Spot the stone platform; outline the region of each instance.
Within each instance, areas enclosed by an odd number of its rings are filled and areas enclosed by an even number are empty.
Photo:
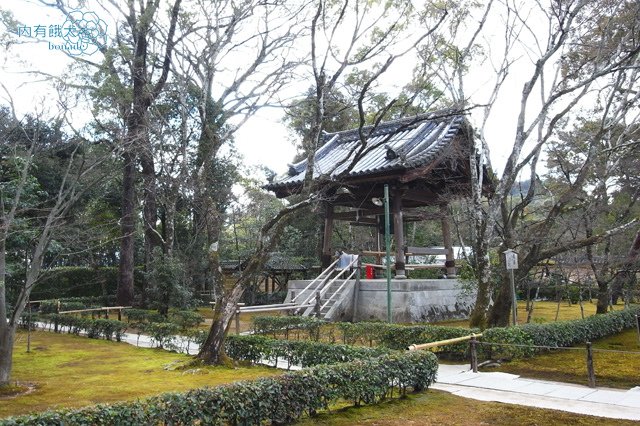
[[[475,296],[472,292],[464,290],[461,282],[457,279],[391,279],[391,297],[393,322],[402,323],[433,321],[467,318],[473,306]],[[362,279],[357,286],[355,279],[350,281],[345,287],[333,309],[329,313],[327,319],[338,321],[352,321],[375,320],[387,321],[387,279]],[[290,302],[293,293],[297,294],[297,299],[304,298],[312,294],[316,284],[302,294],[301,293],[312,280],[291,280],[288,284],[288,294],[285,302]]]

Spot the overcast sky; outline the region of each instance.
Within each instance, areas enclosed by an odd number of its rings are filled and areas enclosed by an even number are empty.
[[[33,112],[34,108],[42,106],[56,99],[56,95],[44,79],[24,74],[25,70],[37,70],[61,76],[70,59],[63,53],[50,47],[51,41],[57,41],[49,37],[41,37],[40,43],[29,43],[13,47],[13,54],[0,59],[0,79],[6,87],[20,113]],[[235,135],[237,149],[243,156],[247,165],[264,165],[280,173],[284,172],[295,154],[294,142],[282,122],[282,111],[274,108],[261,110],[246,122]],[[500,117],[488,127],[487,133],[494,168],[501,169],[513,140],[513,130],[518,107],[518,95],[522,88],[516,67],[510,78],[507,90],[514,93],[514,97],[502,99],[493,112],[493,117]],[[55,11],[28,0],[16,0],[2,6],[11,10],[19,20],[34,31],[36,26],[48,27],[64,22],[62,16]],[[483,91],[489,85],[494,74],[490,67],[484,67],[468,80],[472,83],[466,87],[472,96],[484,97]],[[109,16],[101,16],[112,30],[113,24]],[[300,82],[301,93],[309,86],[309,82]],[[75,111],[75,118],[81,121],[83,112]],[[7,95],[3,90],[0,94],[6,103]],[[84,9],[89,9],[91,2],[87,1]],[[100,59],[98,55],[94,55],[96,61]],[[528,62],[525,57],[523,66]]]

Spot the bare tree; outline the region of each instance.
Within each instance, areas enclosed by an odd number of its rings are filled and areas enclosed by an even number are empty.
[[[483,184],[480,172],[476,174],[474,197],[475,209],[475,257],[484,261],[477,262],[478,295],[472,325],[507,325],[511,299],[506,272],[491,271],[487,256],[492,246],[500,253],[510,247],[518,250],[522,260],[517,274],[521,278],[540,261],[566,251],[596,243],[631,226],[633,221],[621,224],[590,237],[554,246],[554,240],[540,240],[528,246],[523,243],[518,229],[523,213],[531,203],[538,188],[536,176],[544,150],[563,123],[570,123],[578,111],[599,104],[599,119],[605,132],[615,125],[629,125],[634,119],[631,106],[638,92],[635,86],[639,46],[633,35],[637,30],[637,6],[623,1],[599,2],[588,0],[569,2],[520,2],[509,0],[500,2],[489,2],[481,15],[480,26],[466,38],[471,41],[463,48],[456,48],[455,39],[445,45],[449,49],[453,46],[458,54],[443,66],[453,77],[450,89],[467,108],[477,110],[477,148],[471,159],[472,163],[486,156],[485,148],[492,121],[501,120],[500,125],[513,131],[506,163],[495,185],[495,194],[484,204],[479,196]],[[572,189],[553,199],[544,219],[529,230],[545,236],[586,179],[586,172],[597,147],[594,143],[584,163],[584,173],[578,175]],[[474,67],[481,64],[494,67],[491,88],[483,93],[469,93]],[[521,78],[518,103],[512,102],[518,112],[513,122],[505,121],[498,108],[503,98],[512,96],[513,90],[508,84],[514,76]],[[511,196],[512,188],[523,173],[529,177],[531,185],[527,193],[517,200]],[[499,288],[493,289],[490,282],[491,273],[503,275]],[[501,28],[502,38],[495,36],[494,28]]]
[[[3,170],[6,165],[6,175],[0,177],[0,386],[8,384],[11,377],[13,351],[15,334],[31,293],[38,282],[49,245],[56,233],[62,232],[66,224],[69,211],[89,189],[107,181],[100,166],[106,161],[112,158],[113,152],[100,146],[93,146],[83,140],[61,140],[44,142],[39,130],[43,127],[38,124],[43,117],[37,117],[33,126],[25,127],[23,121],[16,117],[11,108],[12,117],[3,117],[5,122],[0,130],[0,137],[3,141]],[[49,194],[49,198],[32,207],[26,200],[33,196],[32,192],[36,184],[32,175],[35,160],[43,150],[52,148],[65,149],[70,153],[58,188],[55,193]],[[7,299],[7,254],[10,237],[18,232],[25,219],[29,221],[29,228],[38,230],[37,237],[29,252],[21,285],[11,299]]]
[[[351,2],[346,0],[338,2],[320,1],[310,5],[306,11],[309,15],[310,51],[310,69],[313,81],[315,96],[313,104],[314,114],[311,124],[311,137],[305,140],[304,150],[307,160],[304,188],[301,201],[285,207],[271,220],[262,227],[256,250],[235,286],[223,298],[217,309],[209,335],[198,356],[204,362],[217,363],[224,358],[223,345],[225,332],[235,311],[235,307],[245,289],[250,286],[252,276],[260,270],[283,229],[294,213],[323,201],[325,197],[313,183],[314,153],[321,143],[325,113],[325,100],[327,95],[344,82],[345,75],[358,70],[358,66],[372,71],[359,74],[359,82],[353,95],[354,105],[358,108],[360,133],[362,143],[344,164],[336,164],[335,167],[346,166],[339,176],[334,176],[336,186],[364,154],[375,147],[367,146],[366,140],[377,124],[384,119],[387,111],[398,101],[392,98],[373,118],[374,127],[365,131],[368,96],[397,60],[413,52],[432,34],[441,28],[448,15],[447,5],[427,4],[424,10],[416,10],[409,2]],[[415,30],[418,21],[422,27],[421,32]],[[332,187],[330,182],[324,189]]]

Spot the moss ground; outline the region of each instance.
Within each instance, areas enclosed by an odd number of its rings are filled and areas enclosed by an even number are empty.
[[[181,391],[206,385],[210,386],[279,373],[271,369],[258,367],[246,368],[205,367],[196,369],[177,369],[173,367],[189,363],[189,357],[160,350],[138,348],[125,344],[36,331],[32,336],[32,353],[26,353],[26,336],[21,332],[15,348],[13,380],[34,386],[33,392],[15,397],[0,396],[0,417],[63,407],[78,407],[92,404],[141,398],[168,391]],[[393,400],[377,406],[337,409],[313,419],[307,419],[301,424],[451,425],[485,424],[490,425],[536,425],[559,424],[594,425],[625,425],[634,423],[510,405],[469,400],[445,393],[431,390],[400,400]],[[595,343],[596,348],[614,350],[636,348],[639,352],[638,356],[595,352],[595,364],[598,386],[612,386],[627,387],[639,385],[640,351],[635,330],[631,330]],[[584,383],[584,351],[553,353],[504,365],[500,371],[508,371],[525,376]],[[534,321],[554,321],[557,305],[552,302],[537,302],[534,312]],[[580,318],[580,307],[562,302],[558,319]],[[249,329],[252,315],[241,315],[241,331]],[[595,313],[595,305],[587,302],[584,306],[586,316]],[[520,322],[524,322],[526,313],[522,302],[519,307]],[[465,326],[467,321],[449,321],[447,325]],[[210,309],[203,308],[202,313],[210,319]],[[620,381],[611,371],[625,379]]]
[[[207,385],[211,386],[269,375],[278,374],[275,370],[261,367],[239,368],[216,367],[176,368],[191,361],[191,357],[162,350],[137,348],[127,344],[45,332],[33,332],[30,353],[26,353],[26,334],[18,334],[14,352],[14,366],[12,379],[21,383],[31,383],[36,386],[33,392],[9,399],[0,397],[0,417],[64,407],[77,407],[95,404],[141,398],[168,391],[181,391]]]
[[[463,398],[444,392],[430,390],[425,392],[410,395],[406,398],[393,400],[378,405],[338,409],[322,414],[317,417],[305,419],[297,424],[304,425],[377,425],[381,426],[430,425],[523,425],[591,425],[595,426],[608,425],[637,425],[637,422],[592,417],[552,410],[541,409],[491,402],[483,402]]]
[[[594,342],[594,366],[597,386],[628,389],[640,385],[640,347],[636,330],[631,329],[619,334]],[[587,381],[586,358],[586,350],[568,350],[557,350],[528,359],[515,360],[504,364],[497,370],[505,372],[516,374],[526,377],[551,380],[586,385]]]

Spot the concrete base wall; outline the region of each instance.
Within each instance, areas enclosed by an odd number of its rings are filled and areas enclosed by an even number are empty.
[[[391,284],[392,314],[393,322],[406,323],[468,318],[476,296],[462,290],[461,283],[456,279],[417,280],[411,279],[398,280],[392,279]],[[354,317],[356,321],[373,320],[380,320],[385,321],[387,317],[387,284],[385,279],[375,279],[371,280],[361,280],[357,297],[350,296],[349,300],[357,299],[354,313],[347,306],[342,306],[339,313],[331,318],[335,320],[350,320]],[[310,280],[291,280],[288,285],[287,301],[291,301],[291,293],[296,292],[297,300],[311,293],[311,290],[301,295],[301,291],[309,284]]]

